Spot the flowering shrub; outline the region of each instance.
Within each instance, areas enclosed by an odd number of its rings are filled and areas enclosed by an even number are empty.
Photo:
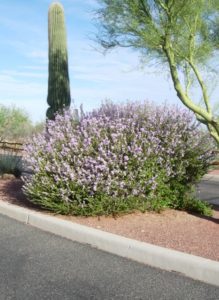
[[[105,103],[99,109],[87,114],[83,115],[79,121],[74,120],[70,111],[66,111],[63,115],[57,115],[55,121],[48,121],[47,128],[44,133],[34,137],[33,141],[26,147],[27,158],[34,173],[31,178],[25,178],[24,190],[30,200],[44,208],[52,210],[59,213],[88,215],[111,214],[131,211],[135,209],[144,210],[148,209],[159,210],[165,207],[182,208],[190,209],[184,200],[190,198],[191,186],[206,173],[212,154],[213,147],[208,137],[197,126],[191,114],[184,110],[173,107],[169,108],[165,106],[156,107],[148,103],[141,104],[137,103],[128,103],[124,105],[117,105],[110,103]]]

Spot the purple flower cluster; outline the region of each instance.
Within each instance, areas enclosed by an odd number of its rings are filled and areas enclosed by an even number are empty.
[[[170,185],[171,181],[189,182],[197,178],[201,170],[205,171],[212,154],[212,144],[204,132],[197,126],[191,113],[181,108],[165,106],[155,106],[150,103],[129,103],[122,105],[118,105],[111,103],[105,103],[99,109],[82,116],[78,122],[74,120],[71,111],[67,111],[62,115],[57,115],[55,121],[48,121],[47,128],[42,134],[36,136],[26,147],[27,159],[34,173],[32,177],[25,179],[24,191],[32,198],[41,198],[50,199],[68,204],[76,201],[81,208],[98,195],[123,199],[131,196],[145,198],[156,197],[160,192],[161,186]]]

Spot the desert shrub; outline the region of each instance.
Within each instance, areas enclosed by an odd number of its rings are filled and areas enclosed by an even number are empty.
[[[29,133],[28,137],[33,137],[31,136],[35,135],[39,133],[42,133],[44,129],[45,125],[45,122],[44,121],[41,121],[37,122],[33,124],[32,125],[31,129]]]
[[[5,174],[11,174],[15,176],[16,177],[20,177],[22,173],[23,167],[22,160],[21,156],[19,156],[11,154],[0,154],[0,176],[4,175]]]
[[[190,196],[185,199],[184,198],[184,202],[182,208],[183,209],[189,212],[194,213],[195,213],[207,216],[213,216],[212,205],[207,202],[196,199]]]
[[[0,141],[9,141],[24,142],[27,138],[31,136],[35,133],[41,132],[43,127],[43,122],[37,123],[38,124],[33,124],[27,112],[24,110],[20,108],[13,106],[8,106],[0,105]]]
[[[122,105],[107,103],[103,104],[99,109],[87,114],[82,115],[79,121],[74,121],[71,111],[66,111],[64,115],[57,115],[55,121],[48,121],[47,130],[42,134],[36,136],[26,148],[27,158],[34,173],[31,178],[25,180],[24,190],[30,201],[44,208],[63,214],[90,215],[112,214],[137,210],[154,210],[159,211],[166,207],[181,209],[188,209],[188,200],[184,201],[190,197],[191,188],[207,171],[212,155],[213,146],[207,135],[199,128],[192,115],[188,111],[174,107],[160,106],[156,107],[146,102],[142,104],[136,103],[129,103]]]

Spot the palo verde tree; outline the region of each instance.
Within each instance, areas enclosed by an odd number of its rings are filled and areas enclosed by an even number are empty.
[[[71,100],[70,95],[69,77],[68,68],[68,60],[67,49],[66,32],[64,14],[64,10],[61,4],[57,2],[55,2],[50,5],[48,16],[48,23],[49,45],[49,71],[48,88],[48,92],[47,101],[50,106],[47,111],[47,119],[54,119],[57,112],[62,112],[64,108],[69,108]]]
[[[219,146],[219,123],[218,118],[214,114],[209,95],[210,93],[203,68],[216,55],[219,39],[213,25],[219,18],[219,9],[218,0],[99,0],[101,7],[97,10],[98,24],[100,29],[96,39],[106,50],[117,46],[126,47],[130,47],[141,52],[142,55],[167,65],[178,97],[185,106],[194,112],[197,119],[202,123],[206,125],[211,135]],[[193,83],[196,83],[200,89],[201,101],[193,98],[191,91]]]

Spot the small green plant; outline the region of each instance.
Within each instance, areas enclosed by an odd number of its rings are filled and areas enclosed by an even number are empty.
[[[14,155],[8,154],[0,154],[0,176],[2,176],[5,174],[11,174],[18,178],[21,176],[23,168],[22,162],[22,158],[23,157]]]
[[[195,198],[191,198],[193,197],[189,198],[185,201],[184,200],[184,204],[182,208],[187,211],[200,214],[206,216],[212,216],[213,212],[212,210],[212,206],[208,203]]]

